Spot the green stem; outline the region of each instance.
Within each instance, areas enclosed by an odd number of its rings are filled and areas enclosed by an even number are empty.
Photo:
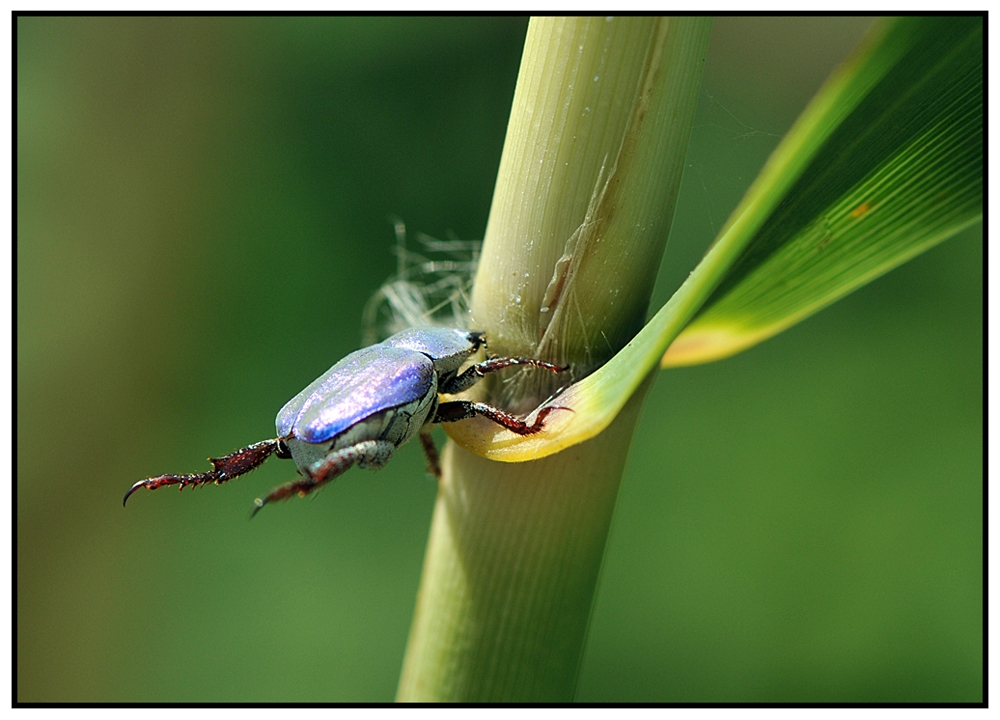
[[[549,18],[531,20],[472,303],[475,328],[487,331],[492,354],[534,355],[570,365],[576,380],[613,356],[643,324],[674,207],[699,88],[710,23],[698,18]],[[639,391],[602,435],[539,462],[495,463],[448,443],[416,610],[398,695],[402,701],[571,701],[598,576],[631,437],[645,392]],[[477,386],[487,401],[523,413],[536,406],[551,390],[537,372]]]
[[[567,701],[572,699],[594,592],[628,448],[644,393],[638,393],[605,433],[566,452],[536,462],[514,465],[489,461],[449,443],[443,458],[446,469],[436,504],[422,582],[399,690],[400,701],[474,701],[478,702]]]

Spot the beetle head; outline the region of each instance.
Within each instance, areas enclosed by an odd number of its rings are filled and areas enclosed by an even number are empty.
[[[473,346],[473,352],[477,351],[481,347],[487,345],[485,333],[478,331],[469,331],[467,336],[469,341]]]

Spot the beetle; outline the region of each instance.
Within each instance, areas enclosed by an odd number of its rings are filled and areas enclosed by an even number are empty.
[[[415,327],[399,332],[384,341],[349,354],[290,400],[276,417],[277,437],[247,446],[221,458],[208,458],[214,469],[206,473],[158,476],[137,482],[125,494],[123,505],[138,488],[156,489],[168,485],[197,486],[209,483],[219,484],[247,473],[264,463],[272,455],[294,461],[301,478],[279,487],[262,499],[255,499],[254,514],[271,501],[310,494],[354,465],[375,470],[383,467],[398,447],[419,435],[433,475],[441,477],[437,452],[429,433],[431,424],[457,421],[481,415],[519,435],[531,435],[543,429],[545,417],[559,406],[544,407],[531,425],[503,410],[481,402],[466,400],[440,401],[439,394],[451,395],[469,389],[486,375],[512,366],[527,365],[559,373],[568,369],[536,359],[520,357],[494,357],[472,365],[460,373],[461,365],[487,343],[483,332],[437,327]]]

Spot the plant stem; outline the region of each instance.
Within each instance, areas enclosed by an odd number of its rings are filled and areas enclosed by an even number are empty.
[[[571,366],[577,380],[613,356],[642,327],[673,212],[698,91],[710,23],[699,18],[549,18],[531,20],[472,303],[474,326],[487,332],[492,354],[539,356]],[[592,603],[630,440],[650,378],[603,434],[541,461],[511,464],[491,462],[449,443],[398,698],[405,701],[571,701]],[[533,409],[552,389],[549,375],[536,372],[474,387],[489,402],[521,413]]]
[[[488,461],[449,442],[442,459],[446,468],[437,500],[420,592],[399,690],[400,701],[571,701],[592,601],[628,447],[644,394],[640,392],[601,436],[544,460],[514,465]]]

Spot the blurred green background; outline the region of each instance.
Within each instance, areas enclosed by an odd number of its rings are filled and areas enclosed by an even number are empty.
[[[207,458],[273,435],[273,418],[283,403],[360,342],[362,305],[394,268],[391,217],[438,238],[476,239],[483,234],[527,22],[519,18],[17,18],[17,362],[16,699],[20,701],[392,701],[416,594],[435,491],[416,443],[377,474],[353,470],[313,500],[281,503],[248,522],[252,499],[292,477],[291,464],[275,461],[227,487],[136,494],[123,511],[120,497],[134,481],[153,474],[207,470]],[[982,230],[978,225],[784,334],[728,361],[661,374],[645,405],[618,505],[576,696],[582,701],[980,701],[983,693],[983,425]],[[689,272],[784,131],[869,24],[870,19],[725,18],[715,23],[678,212],[654,301],[656,308]]]

